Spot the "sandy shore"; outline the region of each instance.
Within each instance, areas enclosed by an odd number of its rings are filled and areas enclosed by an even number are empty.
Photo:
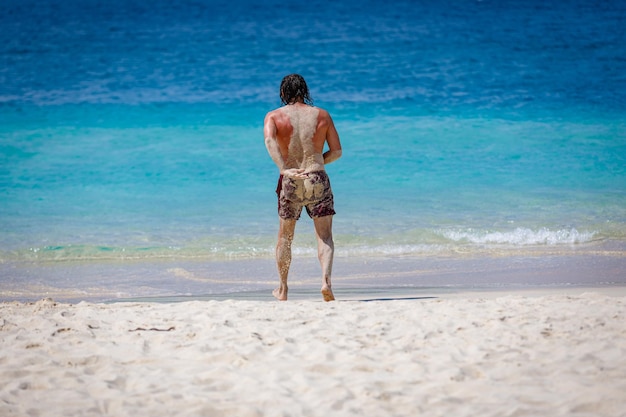
[[[202,297],[221,299],[247,297],[246,293],[258,293],[257,300],[271,299],[271,290],[275,288],[278,281],[274,258],[260,258],[223,261],[189,260],[180,259],[109,262],[68,261],[43,263],[17,262],[0,263],[0,301],[35,301],[45,298],[52,298],[58,302],[77,303],[81,301],[100,302],[165,298],[197,299]],[[532,287],[594,287],[626,285],[626,251],[620,246],[599,251],[595,246],[590,248],[559,248],[560,253],[538,255],[529,249],[512,255],[419,257],[408,256],[388,257],[337,257],[333,266],[334,292],[343,299],[356,294],[411,288],[428,292],[445,288],[464,290],[478,288],[513,288],[517,290]],[[319,262],[315,256],[294,257],[289,278],[290,296],[318,298],[321,283]]]
[[[580,290],[525,293],[456,294],[419,299],[397,299],[365,302],[352,300],[329,303],[310,300],[295,300],[284,303],[255,300],[196,301],[165,303],[62,304],[48,299],[33,303],[0,303],[0,416],[360,416],[626,416],[626,296],[622,289]]]

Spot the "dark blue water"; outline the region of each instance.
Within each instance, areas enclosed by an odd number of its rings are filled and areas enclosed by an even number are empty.
[[[266,112],[280,105],[277,88],[283,75],[296,71],[307,78],[315,104],[331,111],[344,146],[344,157],[328,167],[336,197],[335,235],[339,256],[422,256],[526,250],[603,250],[626,242],[626,2],[530,1],[364,2],[360,3],[313,1],[299,4],[201,1],[54,1],[4,0],[0,12],[0,258],[1,274],[14,283],[31,281],[23,266],[80,261],[97,268],[104,262],[161,259],[229,260],[272,257],[276,229],[275,196],[276,169],[263,146],[262,123]],[[296,253],[314,254],[311,236],[297,237]]]
[[[622,112],[626,87],[624,43],[625,4],[620,1],[594,2],[589,0],[565,1],[553,4],[537,1],[454,1],[432,2],[400,1],[393,4],[366,0],[356,7],[350,2],[313,1],[300,4],[202,1],[94,1],[39,1],[7,0],[3,2],[2,22],[3,102],[44,104],[99,103],[143,104],[163,102],[276,104],[276,84],[284,73],[299,72],[307,77],[320,103],[347,106],[369,105],[377,115],[381,106],[394,114],[415,105],[424,113],[466,110],[532,110]]]

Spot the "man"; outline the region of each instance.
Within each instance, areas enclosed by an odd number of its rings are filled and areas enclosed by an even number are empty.
[[[280,282],[280,286],[272,292],[278,300],[285,301],[288,296],[287,278],[291,262],[291,249],[296,223],[304,206],[313,220],[318,244],[318,257],[322,270],[322,285],[321,292],[325,301],[334,300],[331,284],[331,277],[334,252],[334,244],[332,236],[332,220],[334,213],[333,196],[328,177],[325,170],[325,165],[338,159],[342,153],[339,136],[328,112],[312,105],[307,85],[303,77],[297,74],[284,76],[280,88],[280,97],[284,106],[267,113],[264,123],[265,144],[270,155],[280,172],[277,190],[278,200],[279,228],[276,258]],[[324,152],[324,145],[328,143],[328,151]]]

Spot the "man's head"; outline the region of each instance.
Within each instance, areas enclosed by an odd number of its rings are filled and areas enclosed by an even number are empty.
[[[303,77],[298,74],[291,74],[284,77],[281,83],[280,90],[280,97],[283,104],[291,104],[301,100],[307,104],[313,105],[313,101],[310,97],[308,87]]]

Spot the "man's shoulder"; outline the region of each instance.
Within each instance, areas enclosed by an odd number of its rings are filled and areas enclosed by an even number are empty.
[[[326,110],[322,108],[318,107],[316,107],[318,110],[318,118],[328,120],[332,120],[332,119],[329,112]]]
[[[282,114],[281,108],[277,108],[273,110],[267,112],[265,116],[265,119],[269,119],[280,115]]]

